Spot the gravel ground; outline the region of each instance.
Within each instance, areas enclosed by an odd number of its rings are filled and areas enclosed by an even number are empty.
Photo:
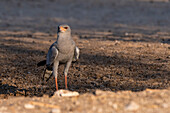
[[[19,112],[28,113],[32,112],[37,113],[41,112],[44,113],[44,112],[55,113],[94,113],[94,112],[101,113],[105,112],[106,113],[118,113],[116,112],[123,113],[125,112],[130,113],[134,112],[137,113],[169,113],[170,107],[170,97],[169,99],[170,91],[168,90],[154,90],[148,89],[146,90],[141,92],[121,91],[115,93],[115,92],[96,90],[95,94],[87,93],[81,94],[80,96],[68,97],[63,97],[53,96],[49,98],[49,97],[45,95],[42,97],[32,97],[34,98],[26,97],[20,97],[5,99],[0,100],[0,112],[5,112],[3,113],[12,112],[16,113]]]
[[[167,112],[170,110],[170,102],[169,98],[170,88],[170,39],[170,2],[167,0],[112,0],[95,0],[91,1],[75,0],[40,0],[33,1],[31,0],[0,0],[0,64],[0,112],[50,112],[54,113],[73,112],[93,112],[137,112],[141,113],[146,112],[152,113]],[[77,91],[81,95],[73,97],[59,97],[54,95],[55,89],[54,78],[51,78],[46,84],[42,85],[42,78],[43,68],[36,65],[39,61],[44,60],[49,47],[56,39],[56,26],[65,22],[70,25],[72,29],[72,35],[77,45],[81,49],[81,53],[79,61],[73,64],[69,70],[68,83],[70,91]],[[63,64],[59,68],[59,90],[64,88]]]

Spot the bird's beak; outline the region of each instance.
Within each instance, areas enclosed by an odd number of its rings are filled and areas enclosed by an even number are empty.
[[[65,32],[67,30],[65,28],[61,26],[60,29],[61,32]]]

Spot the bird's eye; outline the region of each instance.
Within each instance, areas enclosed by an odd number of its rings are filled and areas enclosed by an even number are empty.
[[[66,29],[68,29],[68,27],[63,27]]]

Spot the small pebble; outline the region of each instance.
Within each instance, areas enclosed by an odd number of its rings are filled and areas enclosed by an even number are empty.
[[[118,109],[118,105],[117,104],[113,104],[112,106],[114,109]]]
[[[50,113],[61,113],[61,110],[59,109],[54,108],[56,109],[52,109]]]
[[[1,108],[0,106],[0,111],[7,110],[7,107],[2,106]]]
[[[96,90],[95,93],[95,95],[99,96],[100,95],[104,95],[106,93],[104,91],[100,90]]]
[[[138,104],[134,102],[131,102],[125,106],[125,110],[134,111],[138,109],[139,109],[139,105]]]
[[[125,36],[128,36],[130,34],[127,32],[126,31]]]
[[[168,104],[164,103],[162,105],[163,108],[168,108],[169,107]]]
[[[36,107],[34,105],[30,104],[26,104],[23,106],[27,109],[34,109]]]
[[[117,107],[119,106],[115,103],[112,103],[111,101],[107,103],[115,109],[119,108]]]

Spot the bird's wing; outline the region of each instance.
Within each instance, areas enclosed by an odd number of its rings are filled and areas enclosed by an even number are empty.
[[[53,63],[55,59],[58,55],[58,51],[57,48],[53,45],[52,45],[49,50],[47,56],[46,61],[46,65],[49,66]]]
[[[78,47],[75,47],[73,59],[74,62],[78,60],[79,58],[80,51]]]

